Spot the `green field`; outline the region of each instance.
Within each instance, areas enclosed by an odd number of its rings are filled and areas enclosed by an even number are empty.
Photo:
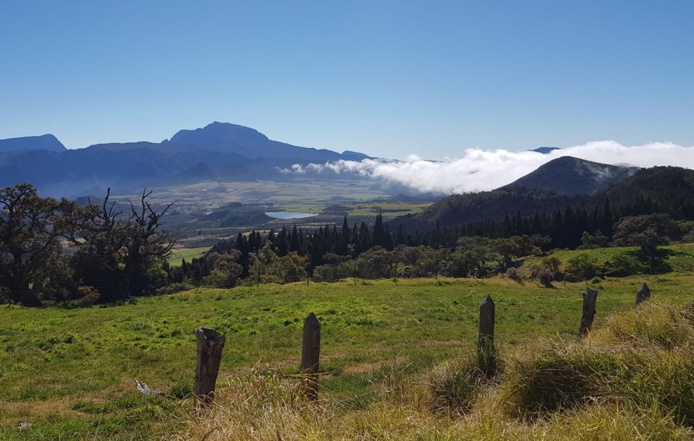
[[[501,351],[512,352],[546,338],[574,341],[580,320],[582,283],[557,283],[554,289],[542,288],[535,282],[497,278],[480,280],[469,279],[353,281],[331,284],[264,285],[227,290],[199,289],[169,296],[141,298],[135,303],[109,307],[92,307],[80,309],[0,307],[0,439],[169,439],[173,436],[188,437],[195,424],[190,395],[195,370],[196,344],[193,332],[199,326],[212,327],[227,335],[219,379],[220,401],[233,402],[236,383],[252,380],[258,371],[267,372],[280,383],[294,382],[300,359],[303,319],[313,311],[322,324],[321,399],[351,408],[378,411],[383,384],[388,384],[389,371],[415,379],[473,349],[477,331],[479,302],[488,293],[496,303],[496,342]],[[657,276],[645,276],[602,280],[595,286],[600,290],[595,328],[600,330],[609,314],[631,309],[637,287],[646,280],[656,300],[677,305],[692,300],[692,274],[683,272]],[[135,378],[164,393],[164,397],[138,395],[134,385]],[[26,420],[32,427],[21,431],[16,425]],[[399,439],[394,435],[362,439]],[[323,436],[307,436],[303,439],[330,439]],[[460,439],[442,436],[418,439]],[[349,424],[349,415],[340,424]]]
[[[190,263],[192,259],[200,257],[206,253],[211,247],[196,247],[194,248],[182,248],[174,249],[168,260],[169,264],[172,266],[180,266],[183,259]]]

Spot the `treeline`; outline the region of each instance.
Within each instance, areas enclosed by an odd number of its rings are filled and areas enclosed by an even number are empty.
[[[329,225],[310,232],[296,227],[265,234],[255,231],[248,234],[239,234],[234,240],[219,242],[207,255],[168,270],[171,282],[184,289],[186,284],[231,287],[241,283],[285,283],[311,279],[329,282],[347,278],[456,277],[487,277],[498,273],[513,275],[521,257],[542,253],[552,248],[594,248],[611,245],[639,246],[639,255],[622,257],[607,271],[617,276],[637,272],[662,271],[667,269],[657,252],[657,247],[673,240],[680,240],[688,229],[665,214],[645,214],[621,217],[616,221],[607,199],[602,207],[592,211],[570,207],[554,213],[523,218],[519,216],[507,217],[504,221],[468,224],[457,227],[437,227],[432,230],[410,234],[399,228],[394,234],[379,214],[373,225],[363,223],[349,227],[346,217],[341,228]],[[559,264],[550,260],[536,272],[552,280],[560,276]],[[578,278],[593,274],[594,270],[586,269],[586,262],[576,262],[569,266],[569,273]]]
[[[100,204],[91,203],[85,206],[65,199],[41,198],[30,184],[21,184],[0,189],[0,301],[20,303],[26,306],[38,306],[52,302],[72,302],[78,306],[98,302],[114,302],[149,293],[166,283],[165,259],[175,242],[174,235],[160,228],[161,217],[165,215],[170,205],[158,211],[147,201],[151,192],[144,191],[139,201],[130,204],[129,212],[115,211],[115,203],[109,203],[109,192]]]
[[[218,244],[207,257],[184,263],[182,267],[169,270],[170,279],[175,282],[210,283],[219,286],[231,286],[244,280],[248,283],[254,276],[256,282],[264,280],[290,281],[304,274],[317,280],[333,280],[346,277],[459,276],[484,276],[508,270],[514,256],[504,249],[516,247],[515,255],[532,250],[591,248],[612,244],[633,245],[640,247],[639,263],[630,258],[619,259],[616,275],[637,271],[660,271],[667,267],[655,258],[655,248],[669,240],[679,240],[689,229],[672,221],[694,220],[694,171],[676,167],[654,167],[640,170],[630,178],[606,192],[592,196],[568,196],[536,189],[501,190],[468,195],[454,195],[437,202],[422,215],[402,217],[389,226],[379,215],[373,224],[348,225],[346,218],[341,227],[326,226],[317,230],[285,229],[265,235],[255,231]],[[238,266],[226,277],[229,261]]]
[[[109,194],[98,204],[79,205],[71,201],[39,197],[32,185],[24,184],[0,189],[0,300],[34,306],[52,302],[80,304],[122,301],[136,296],[170,292],[201,285],[223,287],[265,282],[282,283],[310,280],[333,281],[348,278],[451,277],[486,277],[500,273],[512,276],[522,257],[555,249],[592,248],[611,245],[631,245],[639,247],[639,255],[621,256],[606,273],[620,275],[643,271],[659,272],[667,270],[657,247],[671,240],[689,239],[689,228],[683,220],[694,219],[694,172],[660,167],[640,180],[630,182],[635,190],[630,191],[628,186],[590,199],[579,199],[561,209],[529,214],[519,211],[499,219],[467,221],[463,217],[456,223],[451,215],[441,216],[435,225],[408,222],[386,223],[379,214],[373,223],[350,224],[345,216],[341,225],[326,225],[315,229],[283,228],[279,231],[240,233],[233,239],[218,243],[203,257],[170,268],[166,259],[176,239],[173,234],[160,228],[160,221],[171,205],[156,209],[147,201],[151,192],[144,191],[140,199],[128,207],[109,202]],[[550,259],[533,273],[549,281],[568,272],[579,278],[595,272],[579,260],[560,272],[558,263]]]

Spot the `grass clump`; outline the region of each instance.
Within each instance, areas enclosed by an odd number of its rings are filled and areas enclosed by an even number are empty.
[[[612,316],[608,319],[607,331],[619,339],[631,341],[642,344],[652,344],[669,349],[676,347],[691,346],[694,341],[694,302],[688,303],[680,307],[665,304],[653,301],[642,303],[639,307]]]
[[[516,358],[509,366],[501,388],[506,410],[509,415],[527,421],[551,418],[557,414],[580,410],[596,404],[606,404],[628,406],[643,414],[657,410],[656,419],[672,417],[678,424],[694,427],[694,354],[691,347],[694,324],[687,316],[688,306],[683,309],[672,306],[648,304],[614,316],[608,320],[606,328],[582,342],[554,342],[540,349],[537,353]]]
[[[484,371],[479,368],[476,358],[470,355],[459,360],[442,364],[432,371],[429,382],[432,396],[432,407],[435,413],[454,416],[469,413],[482,390],[487,378]]]
[[[602,387],[604,377],[612,375],[619,367],[618,362],[608,354],[587,350],[575,344],[558,343],[548,345],[529,357],[519,358],[510,363],[502,387],[508,413],[523,420],[533,420],[548,416],[552,413],[576,409],[596,400],[607,393]]]

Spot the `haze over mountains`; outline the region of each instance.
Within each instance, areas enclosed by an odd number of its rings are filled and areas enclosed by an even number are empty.
[[[109,187],[122,191],[149,186],[165,186],[214,179],[246,180],[251,179],[285,180],[291,178],[280,171],[295,164],[322,163],[341,160],[360,160],[369,157],[361,153],[348,151],[340,153],[325,149],[301,147],[271,140],[256,130],[233,124],[215,122],[201,129],[180,131],[171,138],[160,143],[143,142],[100,144],[81,149],[68,150],[52,135],[0,140],[0,186],[8,186],[23,182],[31,182],[44,196],[65,196],[72,197],[87,194],[101,194]]]
[[[370,179],[390,187],[392,193],[430,193],[441,195],[489,190],[506,186],[510,189],[521,187],[548,189],[567,194],[593,194],[621,181],[635,172],[635,167],[612,165],[559,155],[571,152],[576,149],[560,150],[554,147],[542,147],[526,152],[486,152],[469,148],[462,158],[445,162],[428,161],[417,158],[400,161],[372,158],[362,153],[347,151],[340,153],[325,149],[301,147],[273,140],[254,129],[234,124],[215,122],[203,128],[179,131],[170,138],[159,143],[145,142],[99,144],[82,149],[68,150],[52,135],[48,135],[0,140],[0,186],[8,186],[23,182],[33,183],[42,195],[75,197],[89,194],[100,195],[110,186],[117,193],[149,187],[162,187],[214,180],[238,181],[253,180],[286,181],[308,178],[329,181],[333,179]]]

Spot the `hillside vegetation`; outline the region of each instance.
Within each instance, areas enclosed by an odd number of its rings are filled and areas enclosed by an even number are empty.
[[[582,343],[574,343],[580,319],[582,283],[556,283],[552,290],[530,281],[517,282],[508,278],[348,281],[332,284],[301,283],[224,289],[198,289],[168,296],[138,298],[137,302],[115,307],[94,307],[82,309],[3,307],[0,336],[0,439],[217,439],[560,439],[570,432],[578,439],[595,432],[593,439],[687,439],[692,436],[692,335],[690,310],[693,256],[690,249],[673,247],[672,266],[688,270],[661,276],[598,279],[590,283],[600,291],[594,333]],[[216,404],[210,413],[197,417],[192,410],[191,392],[195,366],[195,327],[211,326],[228,335],[223,356]],[[309,312],[315,312],[322,324],[321,388],[319,404],[304,403],[296,394],[302,323]],[[479,301],[489,293],[497,304],[496,345],[503,370],[488,381],[475,374],[475,346]],[[647,308],[632,309],[636,288],[645,280],[651,287],[654,302]],[[162,392],[163,396],[141,396],[134,387],[135,378]],[[533,376],[533,372],[552,372],[555,368],[567,374],[560,377]]]

